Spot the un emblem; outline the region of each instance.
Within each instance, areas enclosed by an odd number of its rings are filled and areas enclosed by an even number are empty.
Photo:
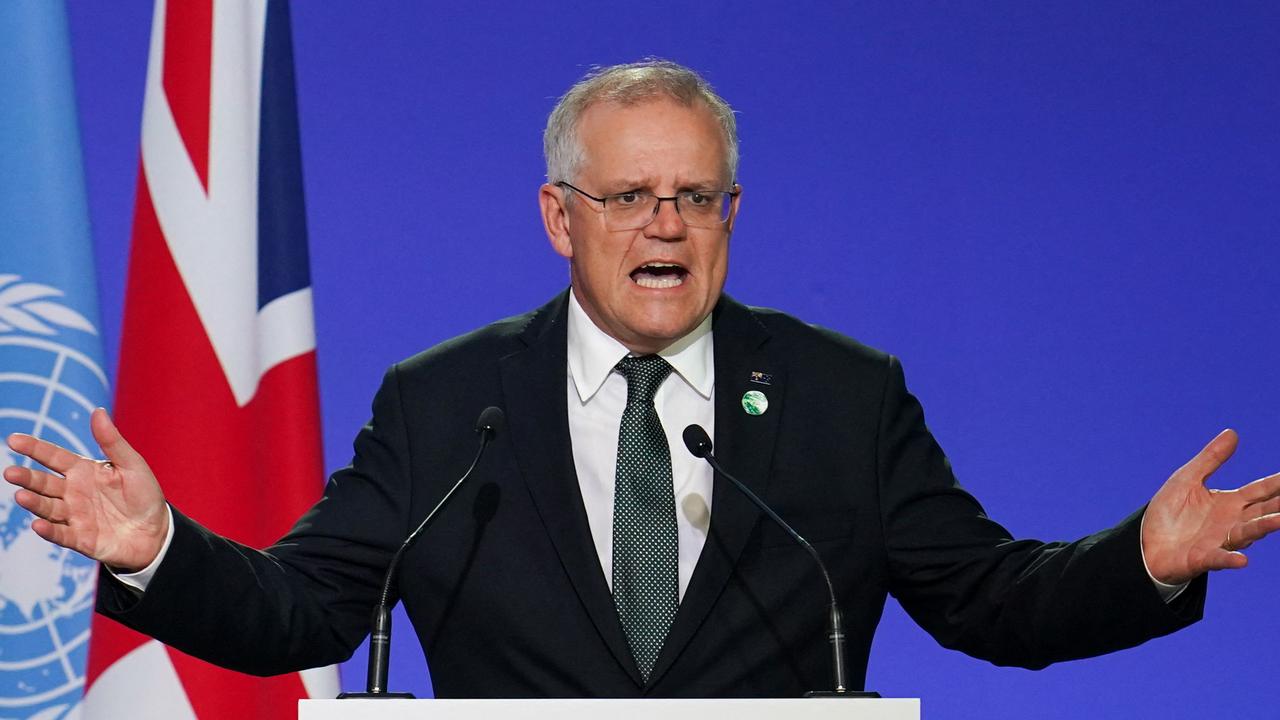
[[[89,626],[94,597],[95,562],[46,542],[30,531],[31,516],[13,500],[14,487],[4,483],[0,498],[0,716],[52,720],[74,714],[83,690]],[[83,316],[58,300],[64,293],[50,286],[21,280],[18,276],[0,274],[0,439],[13,432],[23,432],[47,439],[84,455],[100,457],[88,429],[91,410],[104,403],[108,393],[106,377],[95,357],[99,346],[96,329]],[[17,456],[0,443],[0,466],[31,464],[30,460]]]

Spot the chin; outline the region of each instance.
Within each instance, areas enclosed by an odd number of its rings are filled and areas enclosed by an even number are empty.
[[[651,325],[634,328],[633,335],[637,340],[637,344],[642,344],[647,346],[653,351],[661,350],[683,337],[697,327],[697,321],[689,324],[673,324]]]
[[[693,297],[658,297],[638,298],[633,296],[620,304],[619,308],[628,311],[615,315],[621,322],[618,327],[631,339],[622,341],[632,348],[643,345],[652,350],[665,348],[694,330],[713,305],[708,305],[705,311],[703,302],[693,302]]]

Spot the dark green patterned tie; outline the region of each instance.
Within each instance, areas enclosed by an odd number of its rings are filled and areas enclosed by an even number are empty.
[[[619,433],[614,503],[612,587],[617,611],[637,665],[646,683],[675,616],[678,604],[678,545],[670,450],[653,402],[656,390],[672,371],[671,365],[656,355],[624,358],[615,368],[627,379],[628,393]]]

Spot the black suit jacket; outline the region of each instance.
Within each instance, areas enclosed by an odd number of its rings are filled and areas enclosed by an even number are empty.
[[[506,409],[507,425],[454,501],[405,556],[399,592],[429,660],[435,692],[441,697],[698,696],[792,696],[829,685],[829,652],[824,636],[826,594],[810,559],[721,477],[714,478],[710,534],[648,685],[643,682],[628,650],[591,537],[573,465],[565,399],[567,292],[542,308],[439,345],[390,369],[374,402],[372,420],[357,437],[352,465],[333,474],[323,497],[276,546],[257,552],[212,534],[179,513],[172,547],[142,599],[104,577],[99,609],[184,651],[244,672],[271,674],[344,660],[363,639],[385,567],[398,544],[463,472],[475,452],[474,418],[488,405]],[[959,487],[893,357],[773,311],[746,308],[725,296],[714,311],[716,452],[721,461],[811,541],[827,561],[846,616],[851,680],[860,685],[876,625],[889,592],[942,644],[997,663],[1033,667],[1132,646],[1198,619],[1203,604],[1203,578],[1171,607],[1160,600],[1141,564],[1137,512],[1117,526],[1070,544],[1014,540]],[[767,393],[768,410],[757,417],[742,411],[740,397],[751,388]],[[772,377],[767,387],[751,380],[753,370]]]

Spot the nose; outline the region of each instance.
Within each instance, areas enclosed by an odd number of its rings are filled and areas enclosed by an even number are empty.
[[[652,220],[644,229],[647,237],[669,241],[675,241],[685,238],[687,227],[678,211],[676,198],[659,198],[655,214]]]

